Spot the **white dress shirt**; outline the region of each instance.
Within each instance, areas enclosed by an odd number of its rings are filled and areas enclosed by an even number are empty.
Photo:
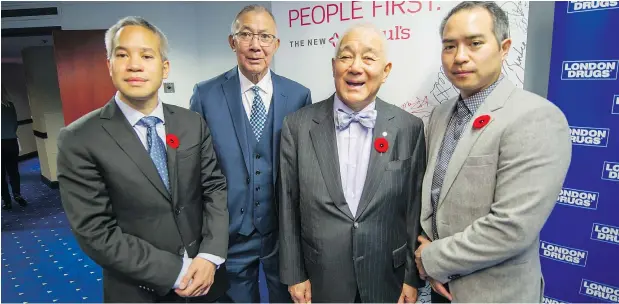
[[[137,124],[145,115],[139,111],[132,108],[124,102],[120,100],[118,91],[115,96],[115,101],[119,108],[135,131],[144,147],[148,152],[147,139],[147,127]],[[167,149],[166,140],[165,121],[162,103],[160,99],[158,103],[153,111],[147,116],[153,116],[158,118],[163,122],[156,125],[157,134],[160,137]],[[173,288],[178,288],[179,285],[182,278],[188,269],[193,259],[189,258],[186,251],[185,251],[183,259],[183,265],[180,273],[178,276]],[[208,253],[200,253],[196,256],[205,259],[213,263],[218,266],[225,262],[225,259]]]
[[[237,68],[238,72],[240,81],[240,85],[243,105],[247,115],[248,119],[251,119],[251,111],[253,102],[255,95],[251,88],[254,86],[258,86],[260,95],[264,104],[266,111],[268,114],[273,94],[273,86],[270,69],[268,70],[266,75],[256,84],[253,84],[248,78],[243,75],[238,67]]]
[[[373,128],[367,128],[360,123],[352,121],[346,129],[340,131],[336,128],[337,147],[342,187],[346,201],[353,216],[356,216],[357,211],[367,174],[372,146]],[[343,103],[335,93],[334,102],[334,118],[337,119],[337,113],[340,109],[347,113],[353,113],[355,112]],[[374,101],[359,112],[362,112],[375,109],[375,103]]]

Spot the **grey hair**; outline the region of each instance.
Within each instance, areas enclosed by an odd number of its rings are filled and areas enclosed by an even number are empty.
[[[254,5],[256,4],[252,5],[249,5],[244,7],[236,16],[231,25],[231,35],[232,35],[236,34],[239,25],[238,22],[242,15],[246,13],[253,12],[265,12],[269,14],[273,21],[276,26],[275,32],[276,31],[275,35],[277,36],[277,26],[274,15],[272,13],[269,9],[264,6],[260,5]]]
[[[493,31],[496,39],[500,47],[502,41],[506,39],[510,38],[509,24],[509,20],[507,15],[499,5],[492,1],[463,1],[453,8],[443,20],[441,23],[439,35],[442,35],[446,24],[449,18],[456,13],[463,10],[470,10],[476,8],[484,8],[490,13],[493,23]]]
[[[168,53],[169,49],[167,37],[165,35],[160,29],[143,18],[136,16],[129,16],[119,20],[119,21],[107,30],[105,34],[105,43],[107,55],[107,59],[111,59],[114,48],[114,39],[117,33],[123,28],[127,26],[140,26],[145,28],[151,31],[156,34],[159,38],[160,42],[160,55],[163,61],[168,60]]]
[[[374,25],[370,23],[361,23],[351,26],[340,38],[336,46],[335,51],[334,58],[336,58],[339,53],[341,45],[341,41],[345,38],[344,37],[354,31],[363,29],[364,30],[369,30],[377,34],[380,38],[382,44],[384,55],[385,62],[387,62],[388,52],[388,42],[384,32],[379,29]]]

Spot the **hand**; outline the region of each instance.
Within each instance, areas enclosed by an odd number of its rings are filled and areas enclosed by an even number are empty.
[[[206,295],[214,281],[214,276],[216,269],[216,265],[209,261],[199,257],[195,257],[191,263],[185,275],[182,279],[179,288],[174,291],[181,297],[193,297]]]
[[[305,281],[297,284],[289,286],[288,290],[295,304],[296,303],[311,303],[311,285],[309,280]]]
[[[453,301],[452,295],[447,291],[443,284],[430,277],[428,277],[428,281],[429,281],[431,286],[434,291],[451,301]]]
[[[418,236],[417,240],[420,242],[420,245],[415,252],[415,261],[420,277],[422,280],[426,280],[427,276],[427,274],[423,265],[421,258],[422,252],[425,247],[432,242],[426,238],[422,236]]]
[[[398,301],[398,304],[405,303],[416,303],[418,295],[418,291],[417,288],[411,286],[405,283],[404,282],[401,295]]]

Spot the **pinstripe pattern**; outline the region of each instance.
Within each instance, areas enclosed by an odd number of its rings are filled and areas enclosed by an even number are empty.
[[[345,200],[340,179],[333,114],[333,96],[331,98],[304,108],[287,117],[282,130],[279,197],[280,201],[280,270],[283,283],[292,285],[310,278],[313,302],[353,302],[358,288],[363,302],[396,302],[400,294],[403,282],[416,286],[422,286],[412,259],[420,229],[419,221],[421,184],[425,168],[425,142],[421,120],[395,107],[377,99],[376,104],[378,115],[374,132],[374,138],[383,136],[386,131],[390,149],[382,155],[372,148],[368,173],[356,215],[352,215]]]

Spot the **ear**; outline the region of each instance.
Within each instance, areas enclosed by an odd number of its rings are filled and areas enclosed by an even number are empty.
[[[111,59],[107,59],[106,63],[107,65],[110,77],[112,77],[112,66],[110,60]]]
[[[170,67],[169,60],[165,60],[164,62],[163,60],[163,73],[162,77],[163,79],[167,79],[168,78],[169,70]]]
[[[390,62],[388,62],[385,67],[383,73],[384,71],[382,82],[383,84],[386,81],[389,75],[392,68],[392,63]]]
[[[335,63],[335,58],[332,58],[332,74],[335,79],[335,73],[336,67],[335,68],[336,61]]]
[[[512,41],[511,37],[503,41],[500,46],[500,49],[502,60],[505,60],[508,54],[511,47]]]
[[[236,52],[236,47],[234,37],[231,35],[229,35],[228,40],[230,46],[233,51]]]
[[[277,51],[280,45],[280,40],[281,39],[277,38],[276,39],[273,43],[273,53],[274,55]]]

